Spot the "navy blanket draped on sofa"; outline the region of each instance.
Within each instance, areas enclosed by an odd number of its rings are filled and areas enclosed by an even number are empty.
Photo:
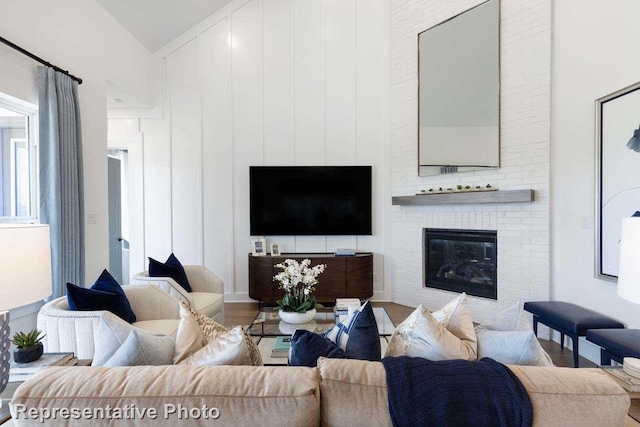
[[[450,360],[434,362],[425,358],[399,357],[386,357],[382,361],[386,370],[390,411],[394,426],[399,427],[411,426],[458,427],[470,426],[477,427],[528,427],[532,426],[533,412],[532,404],[524,387],[517,377],[505,366],[489,358],[485,358],[478,361]]]

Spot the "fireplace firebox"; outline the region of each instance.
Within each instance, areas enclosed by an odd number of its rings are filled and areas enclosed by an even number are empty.
[[[423,228],[424,287],[427,287],[467,294],[496,300],[497,296],[497,232],[484,230],[469,230],[435,229]]]

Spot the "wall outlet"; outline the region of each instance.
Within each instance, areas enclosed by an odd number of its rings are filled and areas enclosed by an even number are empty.
[[[377,283],[379,280],[378,274],[376,273],[373,274],[373,279],[374,283]]]
[[[581,228],[584,229],[588,229],[590,228],[590,224],[589,217],[585,216],[582,216],[581,219]]]
[[[89,213],[88,216],[88,223],[91,224],[98,224],[98,214],[94,213]]]

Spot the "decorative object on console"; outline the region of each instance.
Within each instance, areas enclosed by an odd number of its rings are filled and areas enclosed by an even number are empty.
[[[265,256],[266,254],[266,239],[262,238],[258,239],[252,239],[252,255],[255,256]]]
[[[38,359],[43,355],[44,351],[42,340],[45,337],[39,329],[34,329],[26,333],[22,332],[16,332],[11,340],[11,342],[18,347],[14,351],[14,361],[17,363],[29,363]]]
[[[356,252],[354,249],[342,248],[335,250],[335,255],[338,256],[355,256]]]
[[[166,262],[162,263],[150,257],[149,258],[149,277],[169,277],[173,279],[188,292],[192,292],[192,288],[188,280],[186,272],[182,264],[172,252]]]
[[[477,339],[467,302],[467,295],[463,293],[451,301],[441,309],[432,313],[421,305],[398,326],[391,337],[387,349],[386,356],[399,356],[422,357],[433,361],[454,359],[477,360]]]
[[[635,151],[638,147],[635,130],[633,139],[629,140],[629,133],[638,126],[636,111],[640,108],[640,81],[596,100],[596,175],[597,179],[596,200],[596,267],[596,277],[615,282],[619,275],[620,240],[622,220],[640,209],[638,202],[640,198],[640,168],[636,167],[640,155]]]
[[[308,322],[315,317],[317,304],[316,299],[313,292],[318,281],[317,277],[325,271],[326,265],[321,264],[311,267],[311,262],[308,258],[299,262],[292,259],[287,259],[282,263],[277,264],[275,267],[284,270],[274,276],[273,280],[280,283],[280,289],[285,289],[285,295],[277,303],[280,308],[279,313],[281,319],[288,323],[299,324]]]
[[[87,289],[67,282],[67,298],[69,309],[73,311],[86,311],[107,310],[129,323],[133,323],[137,320],[135,314],[131,308],[129,301],[120,284],[113,277],[105,268],[91,288]]]
[[[271,252],[271,256],[280,256],[281,254],[279,244],[275,243],[272,243],[270,246]]]
[[[7,310],[43,300],[52,294],[50,233],[49,225],[2,224],[0,228],[0,281],[0,342],[0,393],[4,390],[8,381],[9,373],[9,364],[10,330],[9,326],[10,314]]]

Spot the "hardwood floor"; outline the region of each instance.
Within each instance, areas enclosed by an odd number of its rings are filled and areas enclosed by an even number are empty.
[[[225,303],[225,326],[249,325],[259,310],[259,306],[256,301],[251,303]],[[573,367],[573,352],[567,347],[561,349],[559,344],[550,340],[539,339],[542,346],[551,357],[556,366],[565,367]],[[390,302],[373,302],[373,306],[378,307],[384,307],[392,321],[397,325],[403,321],[415,308],[410,307]],[[597,365],[580,356],[580,367],[596,367]]]

